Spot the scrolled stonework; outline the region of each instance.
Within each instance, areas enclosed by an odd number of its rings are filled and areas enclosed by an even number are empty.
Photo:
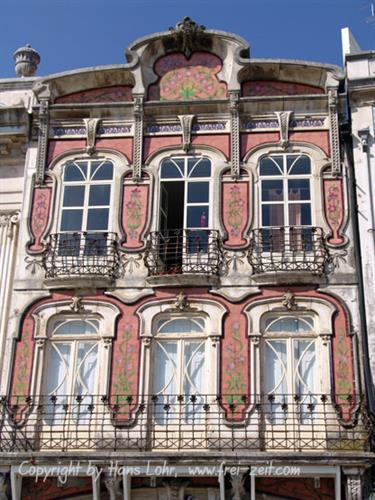
[[[178,115],[178,118],[180,121],[182,133],[182,148],[186,154],[189,150],[191,146],[191,139],[192,125],[195,115]]]
[[[0,227],[2,227],[6,228],[6,234],[8,238],[13,239],[14,235],[14,231],[19,222],[20,218],[20,212],[16,212],[12,213],[0,214]]]
[[[98,126],[100,119],[96,118],[86,118],[84,120],[86,132],[86,150],[87,154],[91,155],[95,153],[96,151],[95,142],[96,144],[96,134]]]
[[[289,133],[290,119],[292,112],[290,111],[285,111],[281,112],[275,112],[276,115],[278,120],[280,133],[280,138],[279,143],[282,148],[287,148],[289,144]]]

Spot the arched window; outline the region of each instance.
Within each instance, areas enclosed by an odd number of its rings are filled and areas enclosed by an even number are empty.
[[[304,316],[284,315],[286,316],[267,316],[263,324],[263,391],[268,398],[272,397],[271,413],[279,416],[284,415],[282,405],[295,402],[297,397],[301,411],[301,418],[306,418],[306,406],[315,402],[316,396],[320,391],[320,385],[318,380],[316,334],[314,330],[314,318],[308,315]]]
[[[186,317],[184,318],[163,318],[158,320],[155,325],[155,334],[153,348],[153,358],[151,384],[152,393],[158,397],[158,408],[164,407],[165,403],[171,407],[171,414],[175,413],[181,415],[186,424],[190,422],[195,407],[200,407],[203,402],[203,397],[207,392],[207,353],[207,335],[205,331],[205,319],[197,317]],[[155,413],[158,423],[163,424],[166,417],[165,411]],[[183,416],[181,413],[180,400],[182,395],[183,401]],[[195,396],[195,404],[191,403],[191,396]]]
[[[44,366],[43,381],[43,391],[46,400],[46,404],[50,405],[53,396],[56,400],[56,411],[51,411],[47,418],[50,424],[57,423],[64,418],[62,410],[64,404],[68,405],[72,415],[78,411],[76,402],[80,403],[79,415],[75,418],[83,419],[88,406],[92,401],[92,397],[98,392],[98,366],[99,344],[99,321],[94,318],[77,319],[73,318],[56,319],[51,324]]]

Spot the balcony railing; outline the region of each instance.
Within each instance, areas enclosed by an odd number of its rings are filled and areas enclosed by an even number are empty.
[[[253,270],[254,274],[273,272],[282,272],[301,271],[316,275],[324,275],[326,266],[329,257],[322,228],[301,226],[291,226],[289,227],[270,227],[252,230],[248,258]]]
[[[174,229],[163,231],[151,232],[148,239],[145,259],[145,263],[151,275],[180,274],[194,274],[217,275],[219,271],[222,259],[221,244],[219,232],[215,230],[197,229]]]
[[[24,452],[50,450],[58,451],[75,450],[134,450],[145,451],[152,450],[271,451],[311,452],[320,453],[324,451],[364,451],[368,449],[371,430],[362,398],[346,398],[337,396],[340,406],[327,395],[283,395],[270,394],[246,396],[178,395],[128,396],[49,396],[0,398],[0,452]],[[350,414],[354,417],[350,424],[342,425],[338,415]],[[241,404],[246,413],[242,414],[239,410]],[[241,401],[236,405],[233,401]]]
[[[70,233],[65,233],[51,234],[43,258],[43,264],[46,278],[50,278],[90,276],[113,278],[119,266],[119,258],[117,238],[116,233],[102,232],[91,233],[87,232],[74,232]]]

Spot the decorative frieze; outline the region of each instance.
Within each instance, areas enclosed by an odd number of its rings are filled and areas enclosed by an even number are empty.
[[[317,128],[326,128],[327,126],[325,118],[295,118],[289,120],[289,129],[302,128],[316,129]],[[243,121],[241,129],[245,131],[271,129],[276,129],[280,128],[280,124],[278,119],[265,119],[261,120],[251,120]]]
[[[331,231],[331,233],[327,240],[330,245],[339,246],[345,243],[346,239],[341,232],[344,224],[345,216],[343,185],[342,179],[332,179],[326,178],[323,179],[324,205],[325,217],[328,225]]]
[[[55,127],[51,127],[50,134],[50,138],[60,138],[69,139],[73,137],[76,138],[81,138],[85,137],[87,133],[87,128],[80,126],[57,126]],[[130,136],[132,133],[132,125],[98,125],[96,129],[96,136]]]
[[[182,131],[182,127],[180,123],[152,123],[146,125],[145,130],[145,134],[150,135],[163,134],[163,135],[167,134],[172,135],[181,134]],[[193,123],[191,127],[191,132],[194,134],[213,132],[213,133],[217,132],[221,133],[225,132],[229,132],[229,127],[228,122],[224,121],[219,121],[217,122],[207,122]]]
[[[148,220],[149,202],[150,185],[148,180],[144,179],[143,178],[142,183],[137,184],[128,179],[125,182],[123,189],[122,214],[121,216],[122,228],[124,236],[122,244],[121,243],[122,248],[129,250],[138,250],[144,247],[143,236]]]
[[[46,232],[49,223],[51,202],[52,198],[52,186],[50,185],[40,186],[36,185],[33,190],[31,206],[28,220],[28,224],[30,236],[30,240],[27,246],[29,252],[34,253],[41,253],[45,247],[42,239]]]

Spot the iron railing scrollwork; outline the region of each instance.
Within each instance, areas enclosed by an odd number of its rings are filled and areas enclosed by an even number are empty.
[[[155,395],[83,395],[13,396],[0,398],[0,452],[24,452],[50,450],[118,450],[178,450],[245,451],[254,450],[259,451],[280,450],[293,452],[352,451],[367,451],[372,430],[364,398],[358,395],[354,399],[344,395],[304,394],[299,395],[287,394],[234,395],[180,394],[159,394]],[[352,415],[350,423],[342,421],[345,416]],[[337,411],[337,401],[340,401],[340,412]]]
[[[145,264],[151,275],[182,274],[193,274],[218,275],[222,262],[221,238],[218,230],[200,229],[173,229],[169,230],[152,232],[149,234],[145,256]]]
[[[109,232],[72,232],[70,233],[59,233],[50,235],[43,257],[43,264],[46,278],[53,278],[78,276],[92,276],[114,278],[120,265],[117,234]]]
[[[317,275],[324,275],[329,257],[328,251],[322,228],[317,227],[299,226],[282,226],[280,227],[268,227],[252,230],[248,255],[249,262],[253,269],[254,274],[273,272],[285,272],[302,271]]]

